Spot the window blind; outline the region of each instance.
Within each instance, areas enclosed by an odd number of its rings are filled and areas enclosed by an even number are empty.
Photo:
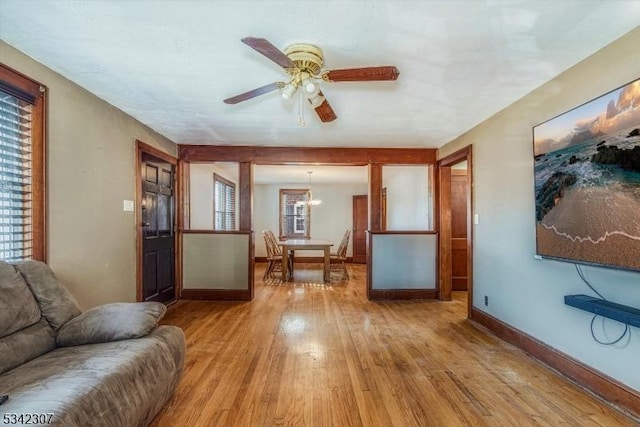
[[[31,139],[32,127],[31,117],[32,113],[32,103],[20,97],[18,92],[9,93],[5,87],[0,87],[0,260],[13,261],[32,258],[33,235],[32,231],[32,159],[31,155],[32,143]]]
[[[214,229],[219,230],[235,230],[235,184],[214,173]]]

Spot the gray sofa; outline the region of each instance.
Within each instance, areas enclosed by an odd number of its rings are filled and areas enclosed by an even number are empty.
[[[185,339],[182,330],[173,326],[156,326],[167,308],[161,303],[124,303],[108,304],[81,313],[73,297],[58,281],[47,265],[33,260],[12,264],[0,261],[0,395],[8,395],[9,399],[0,406],[0,425],[119,426],[147,426],[173,393],[181,377],[185,355]]]

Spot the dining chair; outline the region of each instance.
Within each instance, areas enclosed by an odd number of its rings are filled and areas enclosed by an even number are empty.
[[[341,242],[337,249],[336,253],[330,254],[330,265],[331,271],[342,271],[343,275],[343,279],[349,280],[349,275],[345,264],[347,257],[347,251],[350,237],[351,233],[351,229],[347,229],[345,232]]]
[[[269,234],[269,230],[264,230],[263,233],[267,255],[267,265],[263,277],[263,281],[274,277],[274,273],[278,272],[282,273],[282,253],[278,254],[276,250],[280,248],[276,245],[274,245]]]
[[[278,255],[282,256],[282,248],[278,245],[278,241],[274,233],[270,230],[266,230],[272,243],[274,249],[274,253]],[[292,277],[294,269],[294,259],[295,251],[290,250],[288,255],[288,277]]]

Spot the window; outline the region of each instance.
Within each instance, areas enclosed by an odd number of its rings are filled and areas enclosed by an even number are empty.
[[[0,63],[0,259],[11,261],[27,259],[45,260],[44,211],[44,109],[45,101],[44,87],[5,66]]]
[[[219,175],[214,173],[214,230],[235,230],[235,184]]]
[[[308,239],[310,236],[310,211],[309,207],[306,203],[309,199],[309,190],[305,189],[287,190],[289,189],[281,189],[280,192],[279,214],[280,218],[280,238],[304,238]]]

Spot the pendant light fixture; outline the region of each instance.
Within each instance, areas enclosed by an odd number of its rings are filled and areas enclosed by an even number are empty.
[[[309,181],[308,200],[306,201],[300,201],[295,204],[301,205],[316,206],[321,204],[322,200],[313,199],[313,196],[311,186],[311,175],[314,171],[307,171],[309,177]]]

